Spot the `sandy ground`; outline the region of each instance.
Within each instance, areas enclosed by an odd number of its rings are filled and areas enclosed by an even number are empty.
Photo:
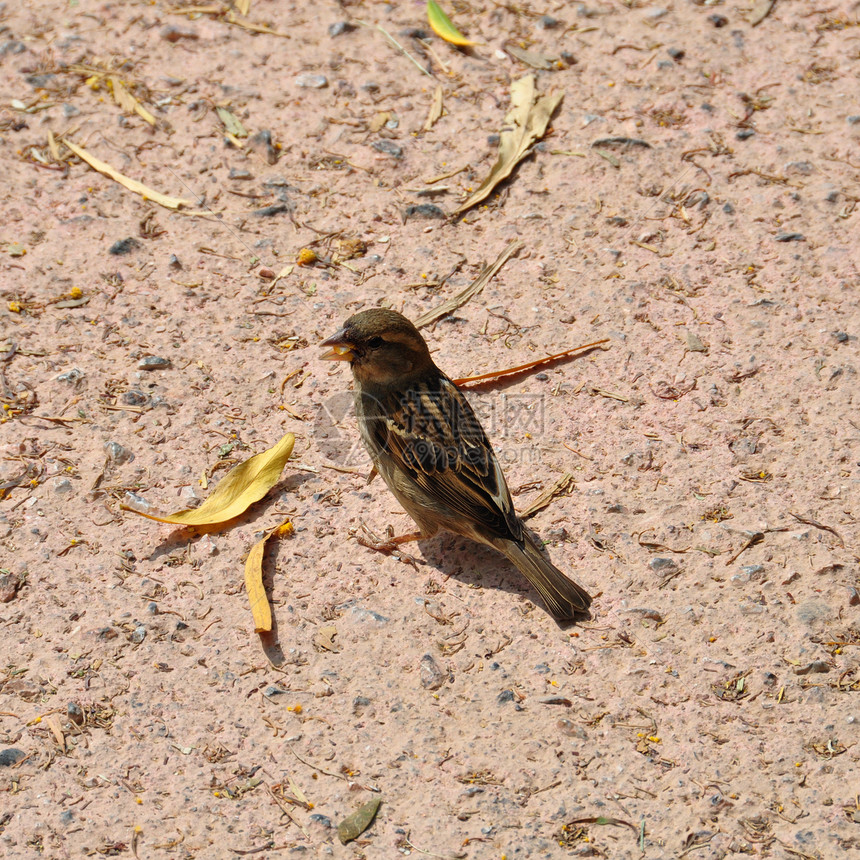
[[[857,5],[781,1],[754,27],[762,3],[446,3],[453,20],[479,44],[461,52],[428,32],[423,4],[251,2],[249,15],[179,14],[168,2],[3,4],[0,13],[2,350],[0,649],[0,853],[11,858],[395,857],[824,858],[860,856],[858,788],[860,421],[858,417],[860,50]],[[320,362],[317,344],[357,308],[384,303],[415,317],[464,288],[515,239],[525,246],[475,299],[425,332],[438,362],[452,377],[487,372],[606,337],[604,350],[474,392],[521,508],[569,471],[574,485],[530,520],[556,562],[596,594],[592,620],[560,630],[519,575],[492,552],[447,535],[418,545],[418,569],[358,546],[350,530],[411,527],[380,481],[365,485],[367,467],[348,408],[349,370]],[[297,450],[275,490],[229,530],[200,536],[121,511],[125,499],[165,512],[195,504],[231,466],[293,431]],[[491,167],[512,81],[532,71],[540,91],[565,93],[548,135],[503,188],[460,220],[446,218]],[[297,527],[266,559],[277,629],[268,643],[255,636],[241,576],[249,546],[287,516]],[[62,136],[159,192],[191,200],[202,215],[180,214],[143,199],[69,155]],[[332,826],[378,793],[383,800],[375,824],[344,847]],[[156,127],[117,106],[105,81],[109,71],[154,115]],[[250,135],[230,141],[214,108],[228,108]],[[549,70],[529,70],[505,45],[551,58]],[[438,83],[447,114],[423,131]],[[301,248],[316,250],[316,266],[294,266]]]

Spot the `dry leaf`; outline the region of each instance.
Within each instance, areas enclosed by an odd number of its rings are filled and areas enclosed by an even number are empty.
[[[776,0],[757,0],[752,9],[748,18],[749,23],[754,27],[761,23],[771,12],[775,4]]]
[[[156,118],[132,95],[121,81],[116,76],[108,76],[107,81],[113,95],[114,99],[121,109],[129,113],[136,113],[148,123],[154,127],[157,123]]]
[[[443,89],[441,84],[437,85],[429,111],[423,127],[425,131],[430,130],[435,122],[443,116]]]
[[[292,451],[295,439],[292,433],[287,433],[274,447],[250,458],[232,469],[219,483],[210,497],[199,508],[179,511],[162,517],[145,513],[121,504],[121,509],[128,510],[155,521],[186,526],[206,526],[228,522],[244,512],[253,503],[263,498],[277,481]]]
[[[263,581],[263,572],[262,568],[266,544],[272,535],[282,536],[292,533],[293,529],[292,523],[288,520],[266,533],[263,538],[253,546],[246,560],[245,569],[245,585],[254,621],[256,633],[269,632],[272,628],[272,616]]]
[[[388,111],[382,111],[376,113],[369,123],[369,131],[373,133],[379,132],[391,118],[391,113]]]
[[[473,41],[468,39],[461,34],[438,4],[432,0],[427,0],[427,17],[432,30],[439,36],[446,41],[457,46],[470,46],[475,44]]]
[[[417,328],[423,327],[450,313],[464,304],[482,289],[487,282],[499,271],[506,261],[523,247],[524,243],[517,241],[512,241],[491,266],[485,268],[472,284],[460,293],[452,298],[447,300],[435,308],[424,313],[414,323]]]
[[[240,139],[248,137],[248,133],[239,119],[229,110],[223,107],[216,107],[216,112],[226,129],[228,133],[236,138]]]
[[[62,729],[60,718],[55,712],[46,717],[45,722],[52,733],[59,748],[62,753],[66,753],[66,742],[64,733]]]
[[[146,200],[150,200],[169,209],[183,211],[187,214],[211,214],[211,212],[202,212],[186,208],[194,205],[193,201],[168,196],[152,189],[140,182],[124,175],[108,164],[97,158],[83,148],[64,138],[61,142],[76,155],[97,171],[119,183],[129,190],[140,195]]]
[[[543,136],[553,114],[563,99],[563,94],[544,95],[535,101],[535,80],[531,74],[511,84],[511,109],[500,132],[499,157],[487,177],[476,191],[459,207],[456,214],[460,214],[488,197],[497,185],[510,176],[517,164],[528,155],[532,145]]]
[[[575,347],[520,365],[478,375],[455,379],[454,383],[459,386],[463,384],[475,383],[503,377],[524,372],[573,355],[579,352],[592,349],[610,341],[609,337],[591,343]]]
[[[235,5],[236,10],[242,15],[247,16],[249,13],[251,2],[251,0],[236,0]]]
[[[526,519],[549,505],[555,497],[567,491],[574,480],[574,475],[571,473],[566,473],[561,477],[555,483],[543,492],[524,510],[520,514],[520,519]]]
[[[341,821],[337,826],[338,835],[340,840],[344,845],[360,836],[372,823],[381,803],[381,797],[377,796],[365,804],[349,816]]]
[[[319,628],[313,636],[313,644],[323,650],[329,651],[337,654],[339,650],[333,641],[333,637],[337,632],[336,627],[332,625],[327,625]]]
[[[552,70],[556,69],[556,59],[525,50],[515,45],[506,45],[505,49],[507,53],[527,66],[540,70]]]

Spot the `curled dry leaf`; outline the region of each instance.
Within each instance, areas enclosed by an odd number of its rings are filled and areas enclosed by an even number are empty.
[[[122,504],[122,509],[130,511],[155,521],[186,526],[207,526],[228,522],[243,513],[250,505],[263,498],[277,481],[293,449],[295,438],[292,433],[287,433],[274,447],[252,457],[236,466],[221,480],[212,494],[200,507],[163,516],[147,514]]]
[[[437,3],[432,0],[428,0],[427,5],[427,13],[428,21],[432,30],[445,41],[455,45],[464,47],[474,45],[474,41],[470,40],[463,36],[453,24],[447,15]]]
[[[443,105],[443,89],[440,83],[436,88],[433,97],[432,103],[423,127],[424,131],[429,131],[438,119],[440,119],[445,111]]]
[[[270,607],[263,582],[263,561],[267,542],[274,535],[280,537],[292,534],[294,529],[292,523],[288,520],[265,534],[263,538],[253,546],[247,558],[245,566],[245,584],[254,621],[256,633],[269,632],[272,628],[272,616]]]
[[[532,145],[544,135],[550,120],[563,98],[563,93],[546,95],[535,100],[535,76],[527,75],[511,85],[511,109],[505,119],[504,125],[500,132],[499,155],[489,174],[476,191],[460,206],[455,214],[460,214],[488,197],[497,185],[510,176],[517,164],[529,154]]]

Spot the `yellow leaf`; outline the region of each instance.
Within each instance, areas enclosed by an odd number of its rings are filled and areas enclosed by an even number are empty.
[[[157,124],[156,118],[134,97],[117,77],[111,76],[108,79],[108,83],[117,104],[125,111],[129,113],[136,113],[149,124],[153,126]]]
[[[533,144],[543,136],[553,114],[561,102],[564,94],[544,95],[536,100],[534,76],[528,75],[511,84],[511,108],[506,117],[500,133],[499,156],[487,177],[473,194],[455,212],[460,214],[488,197],[498,184],[509,177],[518,163],[528,155]]]
[[[423,127],[425,131],[429,131],[437,120],[440,119],[444,112],[443,101],[443,89],[440,83],[436,88],[428,115]]]
[[[466,38],[460,33],[440,6],[433,0],[427,0],[427,17],[432,30],[439,36],[446,41],[457,46],[470,46],[475,44],[475,42]]]
[[[247,558],[245,566],[245,584],[254,621],[256,633],[269,632],[272,628],[272,618],[271,611],[264,587],[262,567],[266,544],[272,535],[282,536],[290,534],[293,529],[292,525],[288,520],[268,532],[253,546]]]
[[[292,451],[295,439],[293,433],[288,433],[272,448],[254,456],[233,468],[219,483],[212,494],[200,507],[163,516],[152,515],[121,505],[124,510],[128,510],[155,521],[186,526],[207,526],[228,522],[244,512],[250,505],[263,498],[277,481]]]
[[[76,155],[97,171],[119,183],[129,190],[140,195],[143,199],[152,201],[166,208],[183,211],[187,214],[212,214],[211,211],[200,211],[187,208],[194,205],[193,201],[168,196],[152,189],[140,182],[124,175],[107,163],[102,161],[81,147],[64,138],[61,142]]]

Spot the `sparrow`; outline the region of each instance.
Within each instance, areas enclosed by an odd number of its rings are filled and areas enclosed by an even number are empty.
[[[376,548],[390,550],[404,541],[429,538],[444,530],[491,546],[506,556],[538,591],[554,619],[564,622],[587,612],[592,599],[587,591],[556,568],[544,555],[516,512],[502,469],[484,430],[463,392],[437,367],[421,334],[407,318],[392,309],[375,308],[352,315],[340,330],[320,344],[330,348],[321,359],[350,362],[354,380],[355,407],[361,437],[378,473],[421,531],[395,538]]]

